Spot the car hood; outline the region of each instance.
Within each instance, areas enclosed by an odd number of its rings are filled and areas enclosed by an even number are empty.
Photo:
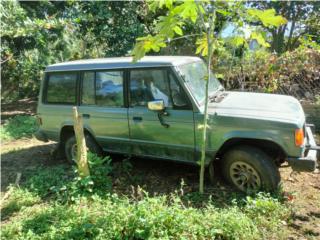
[[[275,121],[288,122],[296,124],[300,127],[304,124],[305,120],[304,112],[298,100],[290,96],[281,95],[273,94],[255,93],[241,92],[225,92],[226,94],[222,101],[218,102],[209,103],[208,108],[210,114],[216,114],[219,116],[227,116],[258,119]]]

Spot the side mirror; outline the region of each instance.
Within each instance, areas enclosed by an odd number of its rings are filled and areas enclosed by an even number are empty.
[[[152,101],[149,101],[148,104],[148,109],[154,111],[160,111],[164,110],[165,107],[164,102],[163,100],[156,100]]]

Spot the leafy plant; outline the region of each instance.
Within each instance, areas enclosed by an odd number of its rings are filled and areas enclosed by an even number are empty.
[[[52,189],[57,189],[61,188],[71,180],[73,175],[71,169],[70,169],[63,165],[59,165],[53,167],[47,168],[43,168],[43,167],[27,172],[26,176],[27,180],[22,186],[30,191],[35,193],[42,198],[45,198],[53,194]]]
[[[299,99],[306,99],[313,102],[316,102],[316,98],[320,88],[319,81],[320,77],[320,73],[318,70],[318,66],[320,63],[320,51],[301,46],[294,51],[286,53],[280,56],[273,54],[261,49],[253,52],[246,52],[241,60],[233,58],[227,55],[223,60],[219,60],[216,66],[217,71],[222,74],[220,79],[227,89],[240,89],[250,91],[280,93],[294,96]],[[228,71],[228,67],[232,64],[232,71]]]
[[[145,192],[140,200],[133,200],[113,194],[103,198],[94,195],[89,198],[82,196],[79,202],[62,205],[56,202],[51,202],[37,206],[31,205],[17,212],[15,217],[10,218],[6,224],[2,225],[2,236],[6,239],[20,238],[25,239],[100,239],[245,239],[278,238],[284,235],[280,221],[287,221],[290,215],[286,205],[280,204],[278,200],[267,195],[261,194],[246,200],[241,205],[235,204],[225,208],[217,208],[208,201],[203,208],[187,207],[177,194],[173,194],[169,197],[165,196],[149,197],[147,193]]]
[[[16,139],[24,137],[31,137],[32,135],[38,128],[35,117],[31,116],[15,116],[15,117],[8,119],[2,126],[1,124],[0,137],[3,140],[9,140]]]
[[[125,1],[121,2],[101,1],[82,2],[78,1],[59,2],[45,1],[40,3],[34,2],[12,1],[1,1],[0,6],[0,14],[2,26],[1,37],[1,74],[2,80],[1,99],[8,102],[22,98],[37,96],[44,70],[47,65],[59,62],[84,58],[94,58],[110,56],[124,56],[132,47],[136,37],[144,33],[148,21],[144,19],[144,13],[143,2]]]
[[[91,175],[84,177],[79,176],[77,167],[74,169],[74,173],[75,177],[70,181],[66,183],[62,186],[53,186],[49,189],[56,194],[58,198],[61,202],[73,202],[78,201],[83,196],[87,196],[98,195],[103,196],[110,192],[112,186],[111,179],[109,176],[113,169],[111,165],[111,158],[108,156],[102,158],[93,153],[88,152],[88,161]]]
[[[9,199],[6,199],[2,200],[1,205],[1,220],[5,219],[11,216],[13,213],[18,212],[22,209],[28,207],[32,206],[40,202],[40,198],[33,192],[31,192],[27,190],[12,186],[10,186],[8,190],[6,190],[10,192]]]

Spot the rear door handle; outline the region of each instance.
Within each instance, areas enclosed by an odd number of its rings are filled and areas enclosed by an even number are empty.
[[[138,122],[142,121],[142,117],[133,117],[133,121]]]
[[[90,114],[82,114],[83,118],[90,118]]]

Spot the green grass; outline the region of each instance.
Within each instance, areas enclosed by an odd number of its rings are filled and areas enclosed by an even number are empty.
[[[7,120],[6,121],[1,127],[0,132],[0,139],[3,141],[7,141],[17,139],[24,137],[31,137],[33,133],[37,130],[38,127],[36,122],[36,118],[33,116],[21,115],[23,116],[16,116]]]
[[[74,172],[62,165],[51,168],[41,168],[37,170],[30,171],[27,176],[28,180],[19,187],[12,187],[10,196],[3,202],[1,211],[5,221],[2,225],[2,239],[263,239],[277,239],[286,237],[283,227],[283,221],[287,222],[290,217],[290,207],[279,198],[265,193],[260,193],[253,196],[234,195],[235,197],[227,207],[221,207],[217,202],[221,200],[213,197],[191,197],[183,194],[182,188],[168,195],[150,197],[148,193],[140,189],[134,197],[116,194],[110,188],[110,178],[102,179],[102,175],[98,174],[99,178],[93,178],[93,183],[97,188],[89,186],[93,190],[88,194],[78,180]],[[71,195],[78,201],[65,201],[65,197],[58,189],[62,189],[66,192],[74,193],[75,188],[86,194]],[[111,171],[110,162],[108,161],[103,166]],[[107,184],[101,184],[104,180]]]
[[[78,204],[62,204],[52,201],[42,205],[26,205],[2,227],[2,239],[132,239],[247,239],[276,238],[281,237],[281,221],[288,219],[289,210],[275,199],[264,196],[258,196],[252,201],[246,201],[242,207],[235,205],[225,208],[219,209],[209,202],[202,208],[186,207],[178,195],[150,197],[146,194],[139,200],[133,200],[126,197],[121,197],[111,194],[103,198],[95,195],[90,198],[81,198]],[[19,192],[21,197],[28,196],[27,192]]]

